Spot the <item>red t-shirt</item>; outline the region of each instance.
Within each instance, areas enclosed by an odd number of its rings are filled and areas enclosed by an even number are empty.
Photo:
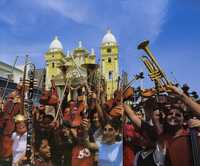
[[[73,147],[72,154],[72,166],[93,166],[94,158],[94,157],[89,149],[87,148],[82,145],[77,145]]]
[[[133,149],[129,144],[124,144],[123,147],[123,165],[126,166],[133,166],[133,163],[135,156]]]

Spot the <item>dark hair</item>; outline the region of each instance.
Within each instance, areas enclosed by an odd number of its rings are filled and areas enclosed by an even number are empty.
[[[43,122],[46,122],[51,123],[54,119],[55,118],[51,115],[46,114],[48,115],[46,115],[45,113],[45,116],[43,118]]]
[[[169,106],[169,107],[164,109],[164,113],[167,115],[168,114],[170,110],[174,109],[179,110],[183,115],[184,113],[184,112],[183,108],[178,105],[174,103],[170,105]]]
[[[109,124],[110,125],[116,130],[116,131],[120,129],[121,127],[122,122],[118,119],[112,119],[110,120],[105,122],[104,126],[102,127],[104,127]]]
[[[67,120],[63,121],[62,127],[65,128],[71,128],[72,127],[70,121],[65,121]]]
[[[38,152],[41,146],[43,140],[47,140],[48,142],[49,144],[49,142],[48,138],[44,136],[45,137],[43,137],[39,139],[35,142],[35,150]]]

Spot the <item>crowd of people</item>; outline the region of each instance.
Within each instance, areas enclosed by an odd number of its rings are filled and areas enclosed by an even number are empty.
[[[63,101],[57,100],[58,96],[56,92],[52,91],[49,93],[44,92],[40,99],[40,105],[34,105],[31,111],[33,116],[33,129],[31,147],[32,147],[31,162],[36,166],[123,166],[175,166],[179,165],[186,166],[191,166],[195,163],[200,164],[198,160],[199,151],[200,119],[200,104],[188,94],[176,86],[169,85],[164,95],[156,94],[147,98],[140,97],[140,101],[135,105],[131,97],[125,100],[121,90],[116,91],[113,98],[104,102],[99,98],[95,91],[89,91],[85,94],[82,94],[76,98],[68,100],[68,92],[67,89]],[[21,109],[22,104],[20,98],[21,86],[17,86],[16,90],[9,94],[6,101],[1,101],[0,106],[0,166],[22,166],[27,159],[27,139],[28,121],[25,113]],[[48,94],[48,99],[54,99],[53,105],[46,101],[45,95]],[[196,159],[193,151],[197,154]],[[192,144],[196,141],[196,145]]]

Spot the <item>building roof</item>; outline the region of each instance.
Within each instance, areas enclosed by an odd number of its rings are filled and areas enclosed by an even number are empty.
[[[60,41],[56,35],[53,41],[52,41],[49,47],[49,52],[62,51],[63,51],[63,46],[61,42]]]
[[[104,36],[102,40],[102,44],[104,45],[105,44],[116,44],[117,42],[115,37],[112,33],[110,29],[109,29],[105,35]]]
[[[13,66],[1,61],[0,62],[0,66],[4,66],[10,69],[12,69]],[[14,70],[16,70],[20,72],[23,72],[21,69],[14,67]]]

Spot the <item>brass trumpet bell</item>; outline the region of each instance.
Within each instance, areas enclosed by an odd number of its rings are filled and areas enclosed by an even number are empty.
[[[155,84],[156,89],[165,89],[163,88],[167,86],[172,84],[171,83],[167,78],[165,74],[162,70],[156,59],[152,53],[151,52],[149,48],[148,49],[149,42],[147,39],[139,44],[137,48],[139,49],[143,49],[146,52],[147,56],[145,55],[140,58],[148,70],[149,74],[149,75],[151,79]]]
[[[144,49],[148,46],[149,42],[150,41],[146,40],[142,42],[138,45],[137,49]]]

